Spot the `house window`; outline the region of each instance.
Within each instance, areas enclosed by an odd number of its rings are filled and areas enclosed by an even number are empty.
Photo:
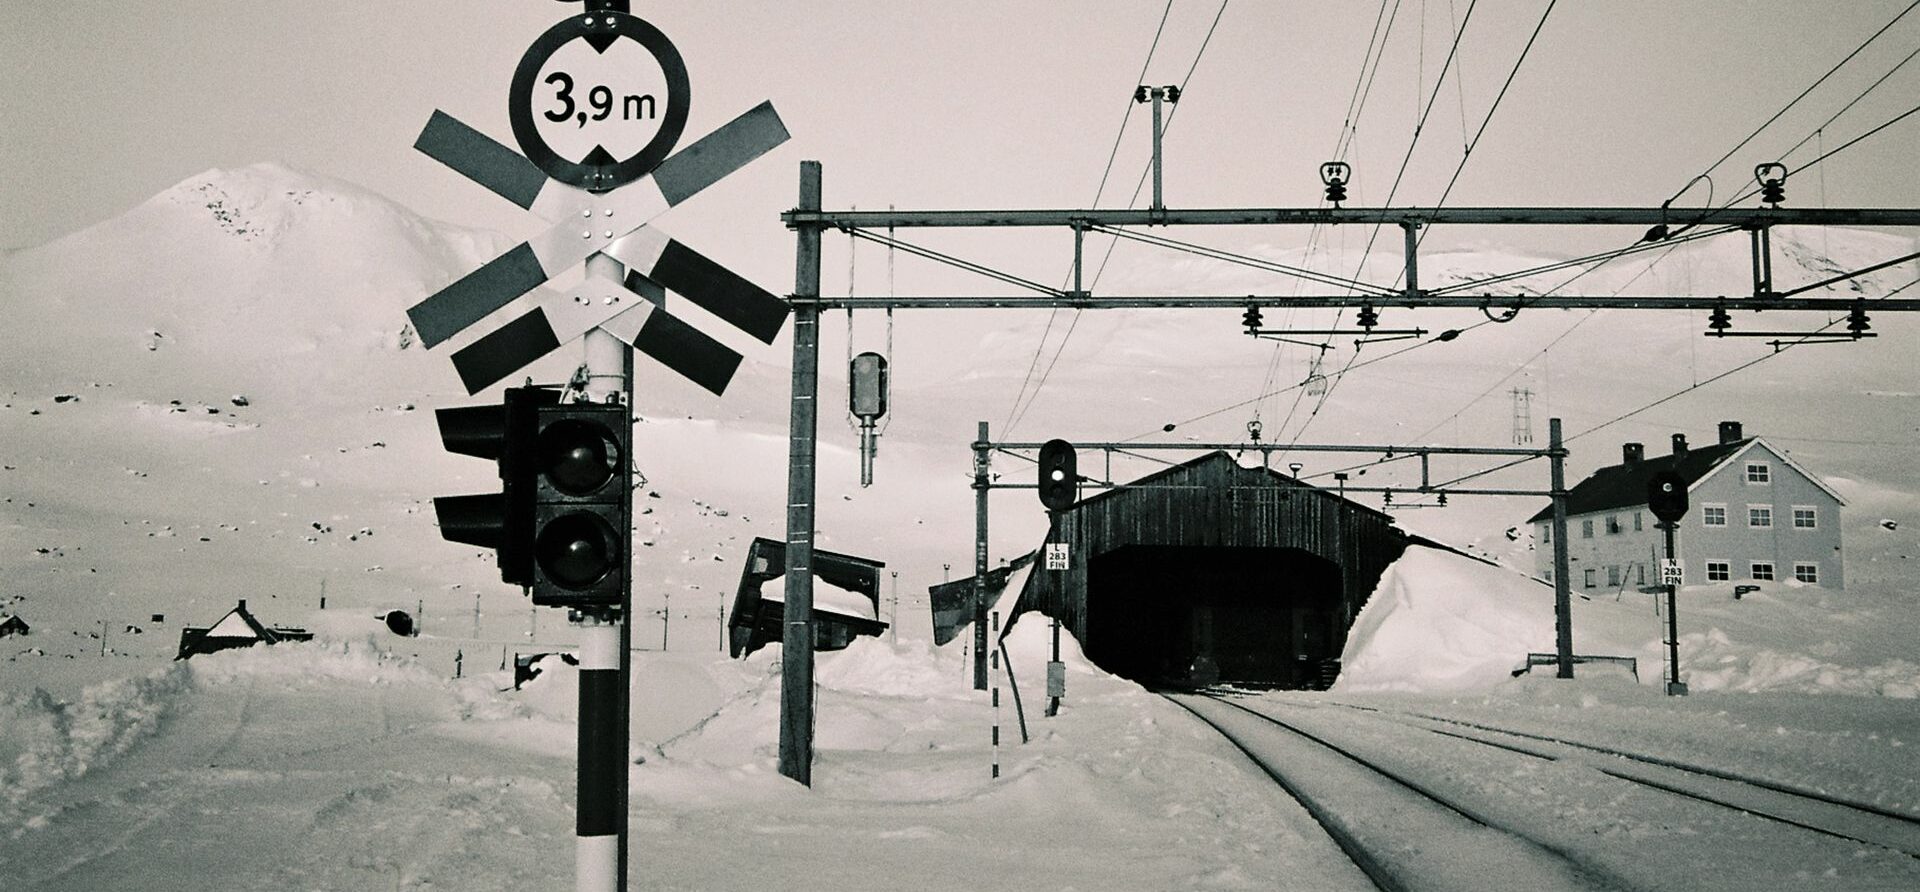
[[[1620,584],[1621,577],[1620,568],[1616,565],[1608,565],[1607,570],[1608,586],[1617,588]]]
[[[1746,466],[1746,482],[1750,484],[1766,484],[1770,482],[1770,466],[1764,462],[1748,462]]]
[[[1552,568],[1547,568],[1544,572],[1544,581],[1550,584],[1554,582],[1554,572]]]
[[[1541,539],[1543,543],[1552,544],[1552,526],[1548,524],[1541,527]]]
[[[1722,560],[1718,561],[1708,560],[1706,564],[1706,577],[1708,582],[1721,582],[1730,580],[1730,562]]]
[[[1794,506],[1792,510],[1793,524],[1794,529],[1813,529],[1817,527],[1817,511],[1815,507],[1809,506]]]
[[[1702,505],[1702,522],[1704,526],[1717,527],[1723,527],[1727,525],[1726,506],[1722,505]]]
[[[1775,579],[1773,562],[1756,561],[1750,564],[1750,577],[1756,580],[1771,581]]]
[[[1634,563],[1635,585],[1643,587],[1646,583],[1646,567],[1645,563],[1638,563]]]
[[[1749,505],[1748,510],[1748,522],[1750,527],[1757,528],[1772,528],[1772,511],[1770,506],[1757,506]]]
[[[1819,581],[1817,563],[1795,562],[1793,567],[1794,577],[1799,582],[1816,585]]]
[[[1583,587],[1589,589],[1595,588],[1596,582],[1596,570],[1592,568],[1583,569]]]
[[[1609,515],[1606,519],[1606,532],[1610,535],[1618,534],[1622,532],[1622,527],[1618,515]]]
[[[1637,510],[1632,516],[1632,527],[1635,532],[1643,531],[1643,513]]]
[[[1594,524],[1592,519],[1586,519],[1582,521],[1582,538],[1592,538],[1594,534]]]

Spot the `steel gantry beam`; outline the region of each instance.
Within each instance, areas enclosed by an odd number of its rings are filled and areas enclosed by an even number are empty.
[[[1711,310],[1718,309],[1831,312],[1847,309],[1860,297],[1803,297],[1807,292],[1920,258],[1919,251],[1783,292],[1773,288],[1769,231],[1776,226],[1920,227],[1920,209],[1733,207],[1676,210],[1668,207],[1256,208],[1153,209],[906,210],[866,211],[790,210],[781,219],[795,231],[838,230],[1036,291],[1029,295],[811,295],[794,301],[822,309],[1156,308],[1234,308],[1251,307],[1346,308],[1367,305],[1398,308]],[[1574,295],[1502,292],[1490,286],[1549,268],[1495,276],[1484,284],[1457,283],[1434,289],[1421,288],[1418,273],[1418,232],[1425,227],[1449,225],[1650,226],[1664,234],[1649,232],[1639,245],[1611,253],[1619,255],[1743,229],[1752,235],[1753,273],[1750,292],[1715,295]],[[1095,295],[1082,286],[1083,240],[1088,231],[1133,237],[1148,243],[1206,253],[1212,250],[1121,230],[1125,227],[1340,225],[1399,225],[1406,237],[1399,285],[1391,288],[1267,263],[1278,274],[1307,278],[1347,293],[1199,295]],[[1074,287],[1070,290],[1053,289],[874,232],[911,228],[990,228],[994,227],[1067,228],[1074,236]],[[1877,311],[1920,312],[1920,298],[1868,297]],[[1664,235],[1668,227],[1718,229],[1685,237]],[[1558,268],[1613,259],[1608,254],[1556,264]]]
[[[1783,225],[1906,227],[1920,226],[1920,208],[1763,208],[1741,207],[1687,209],[1619,207],[1328,208],[1056,209],[990,210],[794,210],[781,214],[788,227],[836,229],[1030,227],[1401,224],[1536,225],[1702,225],[1753,228]]]
[[[1848,311],[1859,297],[1761,297],[1743,296],[1709,297],[1674,295],[1616,296],[1400,294],[1386,295],[1102,295],[1068,292],[1060,295],[828,296],[792,297],[794,305],[828,309],[1041,309],[1054,307],[1088,309],[1143,308],[1199,308],[1242,309],[1249,306],[1320,308],[1372,306],[1381,308],[1524,309],[1625,309],[1710,311],[1714,309],[1839,312]],[[1920,312],[1920,298],[1867,299],[1869,306],[1880,312]]]

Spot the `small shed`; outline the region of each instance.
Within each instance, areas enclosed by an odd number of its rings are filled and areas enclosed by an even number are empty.
[[[816,549],[812,553],[815,598],[813,608],[815,650],[826,651],[846,648],[856,636],[880,636],[889,626],[877,619],[880,570],[887,565],[880,561]],[[785,545],[781,542],[757,536],[750,544],[728,623],[730,655],[739,659],[768,644],[783,641],[784,599],[763,594],[763,585],[785,574]],[[828,597],[837,590],[841,597]]]
[[[284,641],[305,641],[313,639],[313,633],[303,629],[291,627],[268,627],[261,623],[247,608],[246,601],[242,598],[233,609],[211,626],[202,628],[189,627],[183,628],[176,660],[182,660],[198,654],[207,654],[229,649],[248,647],[263,643],[272,644]]]
[[[23,636],[30,633],[30,625],[17,615],[9,614],[0,614],[0,639],[17,635]]]
[[[1400,530],[1389,515],[1265,467],[1243,467],[1225,451],[1216,451],[1079,501],[1061,513],[1053,541],[1068,545],[1067,570],[1035,569],[1028,577],[1008,624],[1030,609],[1056,617],[1075,635],[1092,661],[1111,672],[1151,685],[1209,684],[1215,681],[1293,688],[1323,688],[1333,683],[1350,626],[1386,569],[1412,541],[1444,547]]]

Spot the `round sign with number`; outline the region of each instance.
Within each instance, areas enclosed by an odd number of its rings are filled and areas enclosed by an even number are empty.
[[[634,181],[653,169],[673,148],[684,129],[688,114],[689,90],[686,68],[676,48],[658,28],[628,13],[604,12],[573,16],[553,26],[533,43],[515,70],[509,96],[509,117],[516,141],[530,160],[555,180],[599,192]]]

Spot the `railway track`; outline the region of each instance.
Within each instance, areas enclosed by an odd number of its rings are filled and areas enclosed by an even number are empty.
[[[1920,820],[1893,811],[1758,778],[1580,742],[1418,713],[1400,713],[1325,701],[1309,704],[1202,693],[1165,695],[1221,734],[1308,811],[1353,863],[1381,890],[1480,888],[1575,889],[1920,888]]]
[[[1163,695],[1221,734],[1301,805],[1377,888],[1391,892],[1423,892],[1435,889],[1523,888],[1533,890],[1590,890],[1635,888],[1623,880],[1534,838],[1520,828],[1505,826],[1403,774],[1396,772],[1320,736],[1230,700],[1202,694]]]
[[[1443,735],[1554,761],[1583,760],[1608,776],[1851,842],[1881,847],[1920,860],[1920,817],[1778,781],[1681,761],[1558,737],[1422,713],[1392,712],[1350,704],[1332,703],[1337,707],[1367,712]],[[1602,757],[1616,764],[1605,764],[1594,757]],[[1465,729],[1472,734],[1435,726]]]

